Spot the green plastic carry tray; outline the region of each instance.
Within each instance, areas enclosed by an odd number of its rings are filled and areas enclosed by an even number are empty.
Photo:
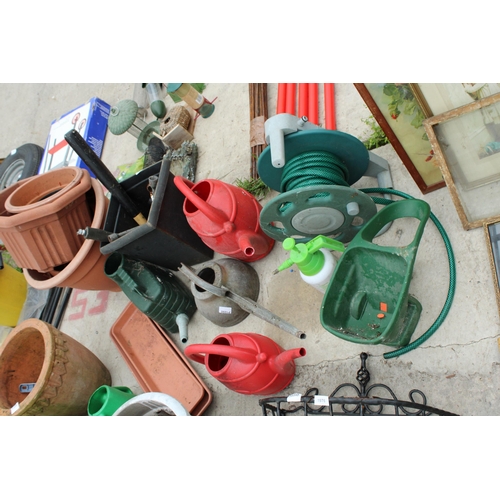
[[[422,308],[420,303],[408,294],[414,262],[424,227],[430,215],[430,206],[422,200],[411,199],[394,202],[382,208],[354,238],[338,262],[323,300],[320,315],[322,326],[331,333],[345,340],[362,344],[382,344],[398,347],[408,344],[418,322]],[[383,227],[397,219],[407,217],[416,218],[420,221],[413,240],[409,245],[402,247],[382,246],[372,243],[373,239]]]

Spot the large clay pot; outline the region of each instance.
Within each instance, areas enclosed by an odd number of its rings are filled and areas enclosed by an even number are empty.
[[[38,415],[42,416],[69,415],[87,415],[87,406],[89,398],[98,387],[111,384],[111,377],[109,371],[97,357],[83,345],[52,326],[40,320],[32,318],[24,321],[13,329],[0,348],[0,416]],[[35,383],[30,392],[21,392],[21,386]]]
[[[6,192],[2,192],[0,198],[0,237],[16,263],[20,267],[45,272],[70,261],[76,255],[85,240],[76,233],[78,229],[89,225],[91,221],[91,214],[87,203],[86,194],[91,188],[91,179],[88,171],[75,167],[66,167],[28,178],[25,182],[17,182]]]
[[[41,273],[32,269],[22,269],[29,286],[38,289],[49,289],[55,287],[67,287],[85,290],[105,290],[117,292],[121,291],[120,287],[104,274],[104,266],[107,256],[101,254],[99,242],[87,238],[73,259],[62,270],[49,273]],[[104,223],[109,201],[104,194],[101,184],[95,179],[91,179],[95,201],[94,216],[90,227],[101,229]]]

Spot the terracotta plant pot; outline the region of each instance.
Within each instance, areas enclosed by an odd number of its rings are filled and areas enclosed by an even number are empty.
[[[29,178],[24,182],[15,183],[7,193],[0,192],[0,238],[19,267],[45,272],[71,261],[83,244],[84,238],[77,235],[77,229],[90,225],[91,217],[85,194],[91,189],[91,179],[88,171],[75,167],[66,167]]]
[[[104,274],[104,265],[108,256],[101,254],[99,242],[89,239],[83,243],[75,257],[63,269],[49,273],[41,273],[32,269],[23,269],[24,276],[31,287],[38,289],[49,289],[55,287],[67,287],[85,290],[105,290],[117,292],[121,291],[120,286]],[[96,179],[91,179],[93,193],[95,197],[95,207],[93,219],[90,226],[101,229],[104,223],[109,201],[104,194],[101,184]]]
[[[22,322],[12,330],[0,349],[0,416],[53,415],[87,415],[87,406],[89,398],[98,387],[111,384],[111,377],[109,371],[97,357],[83,345],[50,325],[38,319],[29,319]],[[31,383],[35,383],[30,392],[21,392],[22,386]]]

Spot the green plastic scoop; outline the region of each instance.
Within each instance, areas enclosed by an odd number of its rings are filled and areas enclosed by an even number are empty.
[[[361,344],[383,344],[391,346],[404,346],[408,344],[418,322],[422,308],[420,303],[408,294],[415,258],[425,225],[430,215],[430,206],[422,200],[411,199],[395,202],[381,209],[355,237],[341,257],[337,265],[324,297],[320,313],[321,323],[326,330],[342,339]],[[371,241],[385,225],[397,219],[412,216],[420,221],[413,240],[409,245],[403,247],[379,246]]]

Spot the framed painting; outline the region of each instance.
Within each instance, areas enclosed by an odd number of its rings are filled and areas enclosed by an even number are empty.
[[[500,314],[500,220],[499,220],[483,224],[487,244],[494,285],[498,308]]]
[[[412,88],[413,84],[377,83],[355,83],[354,85],[375,119],[382,129],[412,177],[423,194],[445,187],[445,183],[442,174],[434,156],[432,148],[422,124],[423,120],[431,115],[429,109],[422,107]]]
[[[423,120],[423,124],[440,168],[463,226],[465,230],[473,229],[500,217],[500,135],[500,92]]]

